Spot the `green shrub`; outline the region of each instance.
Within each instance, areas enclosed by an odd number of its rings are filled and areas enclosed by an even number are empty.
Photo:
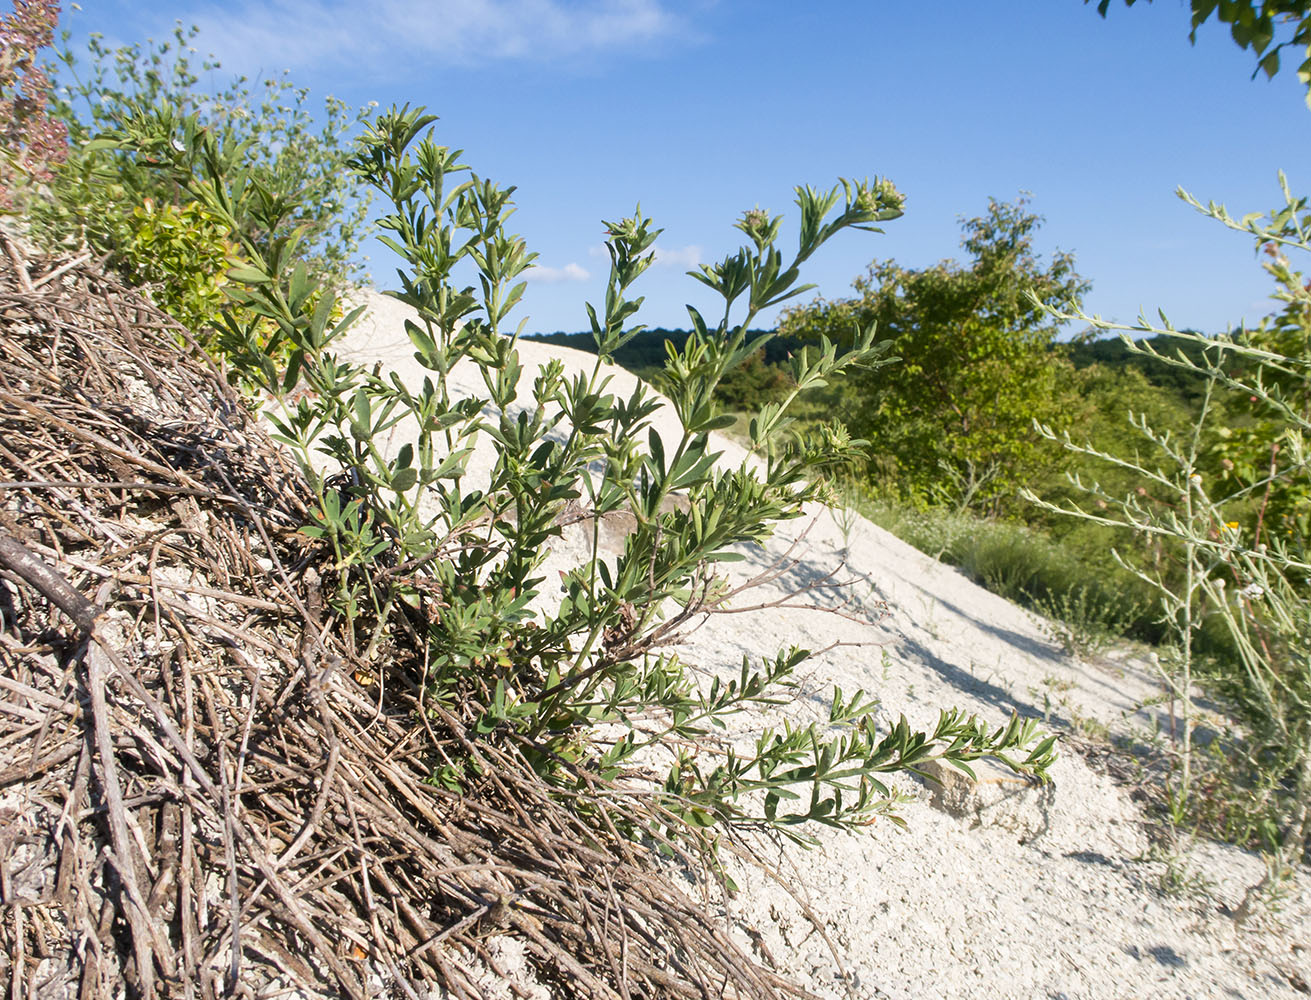
[[[785,372],[782,367],[767,364],[761,353],[752,353],[738,368],[728,373],[717,388],[716,399],[725,409],[754,412],[765,404],[778,401],[784,397],[790,388]]]
[[[220,217],[193,202],[177,206],[168,203],[158,204],[148,197],[124,219],[125,225],[118,252],[118,269],[132,284],[153,286],[155,303],[190,330],[204,331],[227,303],[222,290],[235,248],[227,238],[227,228]]]
[[[203,92],[188,54],[196,29],[185,32],[179,23],[172,40],[147,46],[129,45],[110,51],[94,33],[88,44],[89,63],[85,68],[67,46],[56,53],[66,81],[52,101],[52,113],[73,139],[69,157],[49,179],[49,197],[32,206],[32,232],[43,241],[86,243],[133,283],[151,286],[156,303],[197,333],[220,325],[218,315],[228,302],[221,290],[228,269],[243,254],[208,208],[185,193],[191,180],[180,173],[181,163],[170,141],[145,153],[93,140],[143,108],[167,106],[217,137],[223,148],[238,152],[250,177],[274,200],[297,207],[294,214],[276,213],[280,229],[264,230],[248,212],[236,221],[242,233],[265,252],[297,227],[301,232],[298,251],[323,281],[339,289],[359,276],[359,251],[367,217],[368,195],[357,193],[345,164],[350,134],[368,109],[351,115],[343,103],[328,97],[319,126],[309,104],[308,93],[283,77],[266,80],[257,90],[241,77],[216,95]],[[219,64],[206,60],[200,70],[216,70]]]
[[[1049,591],[1047,596],[1033,598],[1033,607],[1048,620],[1044,628],[1067,654],[1087,657],[1101,653],[1127,634],[1144,609],[1144,605],[1120,594],[1107,594],[1102,587],[1085,583],[1072,589],[1055,592]]]
[[[558,362],[542,367],[525,388],[515,338],[501,333],[534,255],[504,228],[511,192],[472,175],[456,153],[424,133],[433,118],[408,109],[382,115],[367,131],[352,165],[395,205],[381,221],[386,243],[412,267],[396,296],[419,312],[406,329],[430,378],[412,387],[335,359],[329,347],[355,316],[332,322],[330,291],[312,306],[317,284],[297,254],[297,231],[268,248],[241,233],[243,211],[267,231],[279,231],[283,216],[270,217],[256,177],[209,134],[159,108],[130,118],[114,140],[123,149],[143,154],[183,136],[179,175],[191,197],[228,220],[231,236],[254,265],[233,271],[235,300],[279,327],[272,344],[289,344],[286,367],[234,316],[225,317],[225,337],[249,380],[278,395],[302,383],[313,391],[275,414],[280,439],[297,454],[315,490],[316,519],[303,530],[323,543],[336,612],[372,651],[405,629],[424,644],[415,676],[436,713],[482,740],[510,742],[535,761],[543,779],[569,791],[577,808],[637,766],[660,768],[661,778],[623,797],[631,833],[660,828],[709,843],[720,824],[764,824],[796,837],[805,821],[854,828],[891,809],[896,800],[880,776],[942,757],[960,765],[987,754],[1039,775],[1050,761],[1054,738],[1037,740],[1032,722],[989,726],[949,711],[930,732],[916,733],[904,722],[880,732],[866,695],[835,692],[827,725],[769,727],[748,747],[715,736],[733,712],[786,702],[806,650],[787,649],[701,687],[668,647],[685,626],[721,607],[728,594],[714,567],[737,558],[733,546],[762,539],[824,490],[815,477],[853,458],[858,446],[837,426],[784,440],[788,407],[800,393],[855,366],[880,364],[884,350],[869,330],[842,358],[827,341],[797,354],[790,367],[790,392],[751,420],[749,438],[767,462],[763,477],[748,466],[718,472],[708,435],[733,421],[714,404],[715,386],[755,350],[745,332],[758,312],[795,293],[799,267],[818,246],[844,229],[867,229],[900,215],[900,196],[888,182],[845,183],[828,193],[799,188],[801,248],[789,263],[775,246],[780,220],[753,210],[737,223],[749,244],[697,277],[746,315],[711,326],[693,309],[694,330],[682,350],[672,350],[661,377],[668,404],[640,386],[628,399],[612,395],[603,361],[637,331],[629,288],[650,264],[657,231],[641,215],[605,223],[612,266],[603,309],[588,308],[599,359],[590,373],[567,378]],[[628,510],[636,523],[619,556],[607,557],[593,540],[590,556],[563,577],[559,606],[550,611],[534,603],[547,583],[539,567],[569,505],[582,508],[595,526],[606,512]],[[453,399],[444,375],[463,358],[482,369],[485,397]],[[490,441],[497,455],[489,484],[466,482],[465,461],[478,440]],[[408,414],[417,419],[418,437],[391,456],[378,450],[378,434]],[[473,759],[435,765],[434,780],[460,788],[477,770]],[[667,442],[649,424],[661,405],[673,407],[683,432]],[[452,274],[463,264],[477,270],[478,287],[457,287]],[[344,475],[315,471],[316,450]]]
[[[253,322],[257,328],[256,347],[265,352],[277,328],[271,319],[253,314],[230,300],[226,292],[231,268],[242,259],[223,218],[194,201],[177,207],[168,204],[158,205],[148,198],[128,217],[117,257],[118,270],[130,283],[147,288],[155,303],[195,335],[200,345],[215,357],[232,358],[221,332],[220,316],[231,312],[239,326]],[[284,341],[274,350],[284,364],[289,345]],[[331,318],[340,319],[342,309],[334,304]],[[240,369],[229,374],[236,381],[241,382]],[[321,293],[317,291],[310,301],[315,305]]]

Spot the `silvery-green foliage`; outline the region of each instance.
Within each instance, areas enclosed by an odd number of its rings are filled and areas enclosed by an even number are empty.
[[[315,522],[303,528],[329,551],[335,608],[372,649],[399,632],[419,639],[426,697],[479,739],[512,742],[534,762],[543,778],[585,795],[617,782],[641,793],[632,828],[666,827],[675,832],[757,822],[793,836],[805,821],[852,828],[888,811],[896,800],[880,776],[942,758],[960,766],[987,754],[1041,776],[1052,759],[1055,737],[1039,738],[1031,720],[995,726],[948,710],[930,732],[914,732],[904,720],[880,732],[870,697],[836,691],[826,725],[772,724],[748,746],[722,737],[728,715],[789,702],[805,649],[743,659],[735,678],[700,684],[671,650],[686,629],[721,606],[729,593],[715,567],[741,557],[734,547],[766,539],[779,521],[796,517],[824,491],[820,474],[849,462],[862,445],[836,424],[802,436],[785,433],[795,397],[855,368],[881,365],[885,349],[868,329],[842,354],[826,340],[791,359],[792,390],[751,421],[750,440],[763,465],[720,469],[710,434],[732,422],[713,402],[717,382],[764,345],[746,334],[757,313],[804,291],[798,269],[824,242],[844,230],[868,230],[901,214],[901,197],[888,181],[843,182],[828,192],[798,187],[799,245],[789,256],[777,246],[781,219],[756,209],[737,222],[749,243],[693,276],[724,298],[723,317],[714,323],[689,307],[693,331],[682,351],[671,350],[659,382],[664,400],[642,384],[626,397],[612,392],[606,359],[638,331],[632,286],[651,263],[658,229],[641,213],[604,224],[611,267],[603,304],[586,308],[599,356],[591,371],[568,376],[558,362],[525,373],[508,323],[535,255],[506,228],[512,192],[472,173],[460,152],[434,142],[430,116],[407,108],[380,115],[360,141],[352,166],[393,205],[380,221],[384,241],[405,263],[395,296],[415,308],[419,320],[405,324],[418,360],[431,373],[419,387],[335,358],[331,343],[354,318],[331,321],[332,294],[313,295],[318,284],[298,258],[293,206],[268,197],[236,153],[165,109],[142,110],[113,141],[173,159],[199,202],[236,220],[236,201],[284,236],[265,247],[242,243],[256,265],[232,272],[244,307],[277,323],[288,365],[233,320],[225,344],[250,380],[281,399],[277,437],[297,454],[315,490]],[[547,580],[541,568],[548,550],[571,517],[591,526],[591,555],[560,579]],[[620,511],[634,524],[618,555],[607,555],[598,544],[600,520]],[[479,367],[484,389],[477,398],[454,398],[446,375],[461,361]],[[489,481],[473,483],[465,464],[477,443],[490,442],[496,456]],[[417,436],[392,455],[379,450],[380,434],[413,417]],[[436,764],[433,780],[458,789],[469,778],[471,760]],[[672,407],[682,432],[667,440],[652,425],[652,415]],[[537,600],[549,586],[559,601]]]
[[[132,215],[143,203],[172,204],[181,190],[170,175],[157,173],[128,154],[88,144],[93,136],[119,127],[121,114],[135,106],[167,105],[180,115],[191,115],[229,147],[245,142],[249,169],[267,191],[294,193],[299,208],[295,222],[305,227],[301,254],[312,261],[318,274],[338,288],[359,277],[360,244],[368,233],[369,197],[354,186],[344,164],[355,131],[375,107],[353,109],[330,95],[316,113],[308,89],[295,86],[284,73],[253,82],[240,75],[213,92],[202,83],[222,67],[212,56],[196,63],[193,45],[199,29],[176,23],[170,39],[109,47],[100,33],[89,34],[84,61],[70,48],[67,30],[55,50],[58,86],[51,100],[53,116],[65,126],[72,141],[69,160],[51,182],[52,197],[36,207],[34,223],[47,237],[67,238],[74,231],[100,253],[125,254],[138,228]],[[251,218],[242,219],[247,235],[258,235]]]
[[[1162,313],[1159,326],[1142,319],[1133,328],[1079,315],[1098,329],[1118,331],[1132,349],[1207,378],[1207,386],[1192,433],[1181,440],[1155,430],[1141,417],[1129,416],[1140,438],[1140,450],[1129,456],[1101,452],[1062,435],[1064,446],[1136,474],[1142,487],[1127,496],[1113,496],[1094,482],[1075,481],[1093,503],[1056,508],[1029,493],[1029,498],[1047,508],[1095,522],[1129,528],[1138,537],[1161,537],[1176,550],[1184,571],[1178,583],[1135,569],[1159,594],[1164,619],[1177,637],[1180,654],[1167,660],[1166,686],[1184,707],[1182,759],[1175,795],[1180,815],[1193,791],[1192,782],[1193,639],[1207,617],[1221,620],[1231,635],[1242,675],[1233,686],[1248,733],[1233,750],[1245,753],[1256,786],[1270,789],[1264,839],[1270,848],[1271,875],[1258,887],[1265,890],[1311,843],[1311,560],[1301,518],[1287,518],[1280,525],[1267,524],[1262,515],[1272,490],[1304,498],[1311,483],[1311,460],[1304,441],[1311,430],[1311,414],[1299,403],[1311,385],[1311,356],[1281,351],[1266,326],[1213,337],[1175,330]],[[1208,216],[1255,238],[1273,257],[1266,266],[1278,285],[1275,298],[1285,304],[1275,328],[1295,321],[1311,334],[1311,288],[1287,255],[1311,252],[1311,214],[1307,199],[1293,195],[1281,173],[1284,205],[1265,216],[1258,213],[1235,218],[1215,202],[1203,205],[1181,190],[1180,196]],[[1276,427],[1266,474],[1253,483],[1230,485],[1201,471],[1205,440],[1220,416],[1214,401],[1226,391],[1263,408]],[[1171,337],[1202,350],[1164,355],[1129,339],[1129,333]]]

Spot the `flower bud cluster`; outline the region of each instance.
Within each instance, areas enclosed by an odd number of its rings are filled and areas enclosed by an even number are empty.
[[[740,227],[749,235],[763,234],[768,229],[770,222],[768,213],[764,210],[757,207],[744,212]]]
[[[883,178],[875,178],[874,182],[861,184],[856,200],[856,206],[862,211],[873,214],[888,210],[901,211],[904,205],[904,196],[890,179]]]

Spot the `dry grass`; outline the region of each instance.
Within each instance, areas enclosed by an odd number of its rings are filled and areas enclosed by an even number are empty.
[[[320,596],[324,555],[299,533],[309,489],[185,332],[89,262],[30,261],[8,240],[0,287],[0,812],[0,971],[8,997],[216,997],[222,995],[426,996],[437,986],[460,998],[525,993],[524,980],[503,979],[494,938],[510,934],[520,941],[535,981],[556,993],[592,997],[769,997],[802,992],[759,966],[652,861],[652,852],[619,834],[622,806],[582,775],[571,799],[545,785],[514,749],[468,738],[460,707],[423,704],[423,648],[399,620],[382,659],[365,666]],[[460,795],[427,780],[443,760],[460,761],[471,776]]]

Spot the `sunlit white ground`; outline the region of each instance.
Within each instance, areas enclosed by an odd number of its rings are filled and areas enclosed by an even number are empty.
[[[907,998],[1267,998],[1304,996],[1294,984],[1311,982],[1311,877],[1302,869],[1275,920],[1239,931],[1224,912],[1263,871],[1259,859],[1234,848],[1200,844],[1178,863],[1205,891],[1168,894],[1158,887],[1167,865],[1154,854],[1141,810],[1124,788],[1092,769],[1078,753],[1065,750],[1052,771],[1055,789],[1045,831],[1021,838],[1013,830],[953,817],[930,806],[928,790],[908,778],[895,784],[914,798],[902,809],[909,833],[881,821],[857,835],[821,830],[816,850],[755,848],[786,885],[745,864],[733,867],[742,891],[729,905],[729,919],[758,954],[820,995]],[[793,644],[814,649],[844,643],[803,665],[803,692],[785,711],[795,719],[825,715],[830,688],[862,689],[878,698],[887,720],[904,713],[918,726],[932,725],[941,707],[959,706],[1000,724],[1014,712],[1048,721],[1058,729],[1089,719],[1115,727],[1149,724],[1136,706],[1160,691],[1145,660],[1084,662],[1062,655],[1032,616],[856,516],[840,517],[818,506],[730,569],[737,580],[773,563],[803,531],[798,564],[771,587],[743,597],[742,603],[769,602],[841,565],[863,622],[814,610],[778,609],[713,617],[691,636],[679,655],[705,672],[735,673],[744,651],[756,658]],[[339,346],[345,357],[398,372],[412,386],[424,378],[402,326],[408,308],[368,292],[369,315]],[[571,369],[593,366],[591,355],[527,341],[520,343],[525,396],[539,365],[558,357]],[[553,568],[577,563],[584,554],[582,535],[566,538],[552,555]],[[453,392],[486,394],[475,369],[464,365],[451,374]],[[848,976],[841,980],[833,952],[792,895],[802,899],[822,926]],[[721,439],[722,463],[741,463],[743,449]],[[613,390],[627,395],[633,377],[615,368]],[[677,436],[671,414],[659,421],[666,441]],[[765,720],[741,720],[744,734]],[[397,448],[408,432],[401,426],[391,445]]]

